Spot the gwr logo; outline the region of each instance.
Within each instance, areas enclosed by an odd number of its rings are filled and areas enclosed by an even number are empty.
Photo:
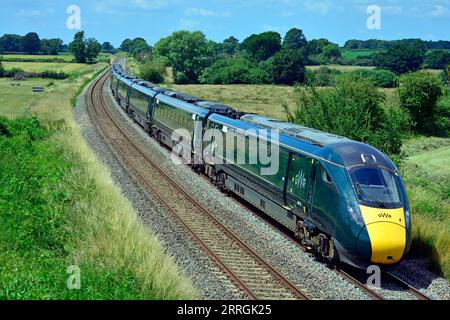
[[[381,213],[377,215],[381,218],[392,218],[392,216],[390,214],[386,213]]]

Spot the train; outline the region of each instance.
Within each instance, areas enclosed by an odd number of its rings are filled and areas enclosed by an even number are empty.
[[[369,145],[332,134],[256,114],[239,112],[230,106],[208,101],[145,81],[136,78],[126,72],[120,64],[112,64],[110,71],[110,89],[119,106],[138,124],[165,147],[172,149],[187,150],[192,160],[191,165],[194,170],[205,175],[221,190],[233,194],[269,216],[285,227],[320,260],[333,265],[343,263],[359,268],[366,268],[370,265],[388,266],[397,264],[406,256],[411,244],[411,218],[406,190],[398,168],[384,153]],[[256,152],[255,140],[264,142],[277,151],[278,170],[268,174],[261,174],[268,166],[258,157],[252,161],[234,161],[238,154],[244,154],[244,160],[248,160],[252,150]],[[191,140],[174,140],[174,133],[181,129],[191,136]],[[232,144],[222,142],[224,133],[230,134],[239,142]],[[230,161],[209,161],[215,157],[223,160],[231,157]],[[217,153],[215,149],[220,143],[223,147]],[[207,132],[210,137],[205,139]]]

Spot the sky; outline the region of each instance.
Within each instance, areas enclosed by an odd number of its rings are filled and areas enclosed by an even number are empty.
[[[201,30],[210,40],[221,41],[230,36],[235,36],[241,41],[251,34],[264,32],[269,30],[278,32],[283,36],[290,28],[295,27],[302,29],[308,39],[325,38],[342,46],[349,39],[369,39],[373,38],[390,40],[408,38],[421,38],[425,40],[450,40],[450,0],[344,0],[338,1],[326,0],[128,0],[1,0],[0,25],[0,35],[6,33],[25,34],[30,31],[37,32],[41,38],[61,38],[67,44],[78,30],[68,28],[67,21],[71,15],[67,11],[70,5],[79,6],[81,29],[85,31],[87,37],[93,37],[101,42],[108,41],[117,47],[126,38],[143,37],[151,44],[177,30]],[[376,6],[381,11],[372,11],[368,12],[368,6]],[[368,28],[368,19],[371,23]]]

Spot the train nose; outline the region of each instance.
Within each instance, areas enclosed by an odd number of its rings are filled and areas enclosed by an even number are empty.
[[[376,222],[366,225],[360,234],[357,241],[357,248],[358,252],[368,254],[369,249],[371,253],[371,262],[375,264],[393,264],[399,262],[403,256],[406,244],[406,228],[396,223],[388,222]]]

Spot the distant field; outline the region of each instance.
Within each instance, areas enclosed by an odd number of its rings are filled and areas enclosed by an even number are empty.
[[[264,85],[171,85],[171,88],[183,92],[208,100],[214,101],[230,105],[239,110],[251,113],[257,113],[284,120],[287,118],[283,108],[283,103],[286,103],[291,109],[296,105],[293,96],[293,87],[286,86]]]
[[[36,103],[37,98],[41,98],[42,94],[32,93],[32,86],[44,86],[46,90],[50,89],[48,85],[51,81],[48,79],[29,79],[25,81],[21,81],[19,86],[11,86],[11,83],[18,83],[20,82],[14,82],[9,79],[1,79],[0,80],[0,116],[5,116],[11,118],[15,118],[26,113],[27,109],[33,104]]]
[[[65,63],[43,62],[3,62],[5,69],[19,68],[27,72],[41,72],[46,71],[63,72],[68,73],[77,72],[89,69],[89,65],[72,63]]]
[[[343,58],[350,59],[355,59],[361,56],[366,57],[367,57],[373,54],[374,53],[379,52],[378,50],[374,50],[362,49],[352,50],[344,49],[343,48],[342,53]]]
[[[371,70],[375,68],[376,67],[362,66],[356,66],[336,65],[320,65],[318,66],[307,66],[307,69],[312,70],[316,70],[322,67],[327,67],[331,69],[335,69],[340,71],[343,72],[347,72],[351,71],[364,69],[367,70]]]
[[[72,55],[33,55],[9,54],[5,54],[1,55],[0,53],[0,57],[2,61],[7,61],[19,59],[33,60],[37,60],[37,61],[41,60],[56,59],[64,60],[66,62],[70,62],[74,59]]]

